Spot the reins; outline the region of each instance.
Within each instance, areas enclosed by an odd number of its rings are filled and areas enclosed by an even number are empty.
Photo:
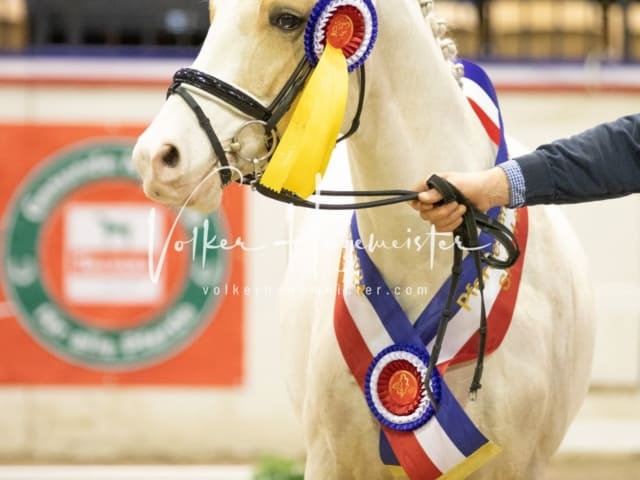
[[[293,193],[285,190],[281,192],[276,192],[256,182],[253,187],[256,191],[265,196],[284,203],[292,204],[299,207],[321,210],[353,210],[378,207],[396,204],[411,201],[417,199],[417,192],[408,190],[360,190],[356,191],[348,190],[322,190],[316,193],[317,196],[338,197],[391,197],[383,199],[350,203],[326,203],[316,202],[304,199]]]
[[[480,381],[483,373],[487,334],[488,328],[484,294],[484,280],[483,263],[494,268],[506,269],[513,265],[519,257],[520,251],[515,235],[504,225],[478,210],[456,187],[446,180],[436,175],[432,175],[427,181],[427,186],[435,189],[442,195],[443,199],[440,203],[445,204],[455,201],[465,206],[466,210],[462,224],[453,231],[454,238],[461,240],[463,246],[458,245],[453,250],[453,262],[451,272],[451,280],[447,299],[438,323],[437,331],[426,374],[426,378],[431,378],[431,373],[437,364],[447,327],[452,315],[451,308],[454,302],[456,289],[462,272],[463,248],[472,256],[478,280],[478,288],[480,295],[480,313],[479,340],[475,367],[470,389],[471,398],[475,399],[477,392],[481,387]],[[480,244],[478,230],[490,236],[504,248],[507,254],[507,258],[501,260],[492,253],[483,252]],[[433,404],[438,405],[427,381],[426,388],[427,394]]]
[[[455,201],[466,207],[462,224],[453,231],[456,246],[453,250],[453,259],[451,273],[451,280],[446,302],[440,317],[427,371],[424,378],[431,378],[432,371],[436,367],[449,321],[452,317],[452,307],[454,303],[456,290],[462,270],[463,253],[466,249],[472,257],[478,280],[478,288],[480,296],[480,317],[478,353],[476,359],[476,364],[470,388],[470,395],[474,400],[481,386],[488,328],[484,294],[484,275],[482,264],[501,269],[509,268],[518,260],[520,251],[515,235],[501,223],[481,212],[451,183],[439,176],[433,175],[427,180],[426,185],[437,190],[443,197],[441,205]],[[344,204],[318,203],[304,199],[290,192],[277,193],[257,183],[253,186],[259,193],[279,201],[289,203],[299,207],[322,210],[348,210],[380,207],[414,200],[418,198],[418,192],[403,190],[352,191],[336,191],[330,190],[322,191],[320,195],[343,197],[350,196],[391,197],[386,199]],[[500,259],[492,253],[484,252],[480,244],[478,231],[489,236],[503,247],[506,253],[506,258]],[[437,407],[437,402],[428,381],[425,383],[427,394],[433,405]]]

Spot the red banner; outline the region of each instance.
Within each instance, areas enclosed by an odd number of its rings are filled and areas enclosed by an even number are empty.
[[[107,384],[234,386],[243,382],[244,277],[242,248],[221,248],[221,240],[232,246],[244,233],[244,203],[242,190],[233,186],[226,189],[222,211],[206,216],[157,205],[144,197],[131,162],[131,150],[142,127],[0,125],[0,142],[4,151],[0,189],[0,210],[2,217],[2,263],[0,293],[0,384],[98,385]]]

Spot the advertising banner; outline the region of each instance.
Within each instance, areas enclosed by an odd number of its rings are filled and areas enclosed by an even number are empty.
[[[243,382],[244,277],[242,248],[233,248],[235,238],[243,238],[244,206],[242,190],[233,186],[226,189],[222,211],[206,216],[153,203],[144,196],[130,156],[140,127],[2,124],[0,130],[3,159],[0,180],[1,249],[0,316],[0,384],[55,385],[108,385],[235,386]]]

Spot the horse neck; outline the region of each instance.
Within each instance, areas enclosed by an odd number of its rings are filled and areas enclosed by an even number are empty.
[[[361,189],[411,188],[434,172],[479,170],[490,166],[494,160],[490,142],[480,123],[469,106],[451,72],[451,65],[444,58],[440,47],[422,16],[415,0],[379,1],[380,30],[376,49],[367,64],[367,74],[370,79],[360,130],[350,143],[349,150],[354,187]],[[434,293],[450,269],[451,252],[436,248],[431,257],[432,243],[425,245],[417,255],[417,245],[406,248],[390,248],[393,241],[402,246],[410,237],[426,240],[431,229],[407,204],[357,211],[359,232],[364,240],[375,239],[379,247],[369,253],[389,285],[400,286],[416,285],[428,287],[430,294]],[[412,319],[424,305],[424,298],[407,297],[398,299]],[[424,257],[424,266],[416,269],[416,261]],[[441,236],[437,241],[450,239]]]

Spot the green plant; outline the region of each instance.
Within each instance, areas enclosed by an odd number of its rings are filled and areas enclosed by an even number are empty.
[[[252,480],[303,480],[304,467],[302,464],[292,460],[279,458],[273,458],[264,458],[257,466]]]

